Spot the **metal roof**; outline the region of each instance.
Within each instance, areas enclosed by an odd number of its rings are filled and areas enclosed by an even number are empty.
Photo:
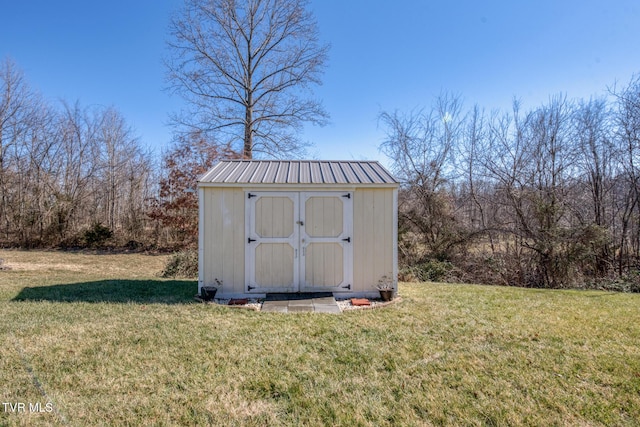
[[[398,185],[398,183],[388,171],[376,161],[333,161],[311,160],[221,160],[209,171],[200,178],[199,183],[236,184],[366,184]]]

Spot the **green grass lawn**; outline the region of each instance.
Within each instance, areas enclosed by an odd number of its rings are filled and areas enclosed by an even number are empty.
[[[341,315],[263,313],[195,303],[196,282],[158,279],[166,257],[135,254],[103,255],[77,253],[0,251],[0,256],[14,269],[0,272],[0,425],[349,425],[576,425],[581,426],[640,425],[640,295],[577,291],[556,291],[429,283],[400,285],[403,302],[378,310],[345,312]],[[25,412],[13,412],[4,403],[25,403]],[[29,404],[41,403],[42,412],[29,411]]]

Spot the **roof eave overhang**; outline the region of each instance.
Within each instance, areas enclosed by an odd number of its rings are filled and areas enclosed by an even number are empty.
[[[316,189],[320,191],[333,188],[337,189],[356,188],[399,188],[399,183],[236,183],[198,182],[198,188],[235,188],[270,189],[277,190],[288,189],[311,188]]]

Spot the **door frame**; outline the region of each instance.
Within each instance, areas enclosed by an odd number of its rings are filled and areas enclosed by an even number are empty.
[[[343,204],[342,233],[338,236],[329,238],[323,237],[311,237],[306,232],[306,227],[300,227],[299,236],[300,243],[299,276],[299,288],[301,292],[308,292],[312,291],[323,292],[343,292],[351,290],[353,271],[353,237],[352,233],[353,211],[353,191],[305,191],[300,193],[299,202],[299,216],[302,221],[306,221],[306,201],[312,197],[334,197],[339,196]],[[342,276],[343,280],[340,284],[333,286],[320,287],[306,284],[305,276],[306,268],[306,247],[313,242],[319,243],[324,242],[337,243],[341,245],[343,250],[343,271]],[[342,240],[349,238],[348,242]]]
[[[304,292],[352,292],[353,274],[353,190],[332,190],[312,191],[290,190],[255,190],[245,190],[245,234],[244,238],[245,248],[245,292],[250,293],[264,294],[266,292],[285,292],[289,293]],[[343,230],[340,239],[349,237],[350,241],[343,244],[343,281],[339,286],[331,287],[304,286],[305,259],[303,252],[303,235],[309,238],[304,231],[304,205],[309,197],[318,196],[337,196],[335,195],[346,196],[343,205]],[[255,250],[260,243],[255,232],[255,205],[258,199],[263,196],[277,196],[290,198],[293,202],[294,231],[290,237],[277,240],[290,240],[294,250],[293,277],[293,287],[259,287],[255,280],[256,267]],[[322,241],[323,238],[311,238],[311,240]],[[256,239],[254,242],[248,239]]]
[[[254,215],[256,202],[263,196],[286,197],[291,199],[293,203],[293,217],[295,222],[299,216],[299,196],[297,192],[287,191],[245,191],[245,291],[252,293],[279,292],[297,292],[298,287],[299,263],[298,247],[299,245],[299,228],[294,225],[292,235],[286,238],[266,238],[272,243],[288,243],[292,246],[294,254],[293,267],[293,281],[292,286],[271,287],[259,286],[256,282],[256,268],[255,251],[259,244],[261,244],[260,238],[255,231],[256,219]]]

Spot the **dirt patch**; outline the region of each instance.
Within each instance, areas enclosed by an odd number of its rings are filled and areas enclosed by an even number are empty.
[[[52,263],[33,263],[11,262],[11,263],[4,264],[12,270],[23,271],[35,271],[56,270],[71,271],[78,272],[88,270],[85,266],[74,264]]]

